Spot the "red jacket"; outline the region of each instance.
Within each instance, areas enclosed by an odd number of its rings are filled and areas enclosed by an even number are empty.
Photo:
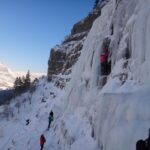
[[[106,62],[108,58],[109,53],[108,50],[105,54],[100,56],[100,59],[101,63],[104,62]]]
[[[44,136],[42,135],[40,138],[40,145],[44,145],[44,144],[46,141]]]

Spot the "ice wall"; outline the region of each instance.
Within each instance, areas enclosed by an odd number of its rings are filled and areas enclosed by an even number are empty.
[[[95,21],[93,26],[84,44],[83,49],[80,56],[79,60],[75,66],[74,69],[70,86],[68,88],[69,91],[66,100],[67,100],[66,104],[69,105],[69,109],[73,109],[72,110],[82,103],[84,100],[84,98],[85,92],[97,89],[97,85],[98,85],[97,81],[100,74],[100,67],[99,63],[100,49],[102,42],[103,38],[108,35],[110,34],[109,27],[111,22],[113,10],[113,3],[111,2],[106,6],[105,7],[107,8],[102,10],[102,16],[101,16]]]
[[[135,18],[133,27],[132,40],[132,62],[135,64],[132,66],[136,67],[134,69],[135,77],[141,81],[143,82],[147,82],[150,78],[150,61],[149,63],[150,52],[149,48],[150,48],[150,11],[150,6],[149,8],[150,1],[146,0],[142,0],[144,1],[139,1],[139,4],[136,9],[135,14]]]
[[[110,0],[102,10],[102,15],[95,21],[91,30],[86,40],[79,60],[75,66],[73,71],[71,84],[69,85],[67,95],[65,98],[65,113],[75,113],[79,108],[83,108],[88,111],[87,118],[92,120],[91,123],[91,127],[93,138],[97,143],[98,149],[111,150],[131,150],[135,149],[135,144],[138,139],[142,138],[146,138],[149,123],[150,123],[148,114],[150,113],[148,108],[149,102],[149,87],[147,82],[147,87],[143,88],[140,84],[144,85],[144,81],[149,80],[150,67],[149,63],[150,33],[149,24],[150,26],[150,10],[149,6],[150,1],[144,0],[140,1],[136,0],[121,0],[116,4],[116,0]],[[102,40],[109,35],[111,39],[110,49],[112,54],[111,58],[112,64],[112,71],[108,78],[107,84],[101,89],[99,88],[100,66],[99,58],[101,49]],[[122,83],[119,77],[123,73],[127,73],[127,79]],[[125,62],[127,62],[127,66],[123,68]],[[131,53],[127,58],[126,53]],[[113,28],[113,34],[112,31],[112,26]]]

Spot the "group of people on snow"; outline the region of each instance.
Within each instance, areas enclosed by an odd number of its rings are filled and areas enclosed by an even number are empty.
[[[48,126],[47,130],[49,130],[52,122],[54,119],[54,115],[52,110],[49,114],[48,121]],[[41,150],[43,150],[44,146],[45,142],[46,144],[46,139],[43,133],[40,138],[40,142]]]
[[[141,139],[136,142],[136,150],[150,150],[150,128],[149,130],[149,134],[147,139],[145,140],[143,140]],[[49,131],[52,121],[53,123],[54,118],[54,114],[52,110],[49,114],[48,121],[48,128],[47,128]],[[43,133],[40,138],[40,143],[41,149],[39,150],[43,150],[44,146],[45,142],[46,144],[46,139]]]

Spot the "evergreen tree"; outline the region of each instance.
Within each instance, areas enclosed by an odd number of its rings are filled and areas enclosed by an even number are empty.
[[[21,79],[21,77],[17,77],[14,83],[14,92],[15,96],[23,93],[27,91],[27,89],[28,91],[31,85],[30,72],[31,71],[28,71],[25,78],[24,75]]]
[[[22,77],[17,77],[14,83],[14,92],[15,96],[22,93],[24,89],[23,88],[24,84],[21,78]]]
[[[15,90],[18,85],[18,77],[17,77],[14,82],[14,88]]]
[[[26,80],[25,76],[22,76],[22,80],[23,84],[25,84],[25,80]]]
[[[21,87],[22,85],[23,87],[23,82],[21,78],[19,77],[17,77],[14,83],[14,89],[17,89]]]
[[[24,83],[23,82],[20,76],[18,79],[18,86],[21,87],[22,87]]]
[[[30,89],[29,88],[31,84],[30,73],[29,69],[26,75],[25,81],[25,85],[26,89]]]

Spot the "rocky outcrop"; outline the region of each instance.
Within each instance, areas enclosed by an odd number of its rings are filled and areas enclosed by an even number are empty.
[[[73,28],[71,32],[72,35],[83,32],[88,31],[90,30],[95,19],[99,16],[100,16],[101,12],[101,9],[97,9],[99,8],[95,9],[90,13],[89,14],[84,20],[80,21],[73,26]]]
[[[66,59],[66,53],[59,50],[55,51],[55,49],[51,49],[50,60],[49,58],[48,65],[48,78],[50,81],[53,74],[59,74],[61,71],[63,67],[64,63]]]
[[[49,81],[52,80],[52,76],[55,75],[57,75],[61,73],[67,75],[71,73],[71,68],[75,63],[78,59],[79,55],[80,57],[81,50],[83,46],[83,41],[84,41],[86,36],[80,37],[79,36],[77,41],[73,41],[65,42],[68,40],[74,37],[70,36],[69,36],[63,44],[59,45],[58,45],[54,48],[51,49],[50,58],[48,62],[48,79]],[[77,39],[77,36],[76,37]]]
[[[80,21],[74,25],[71,31],[71,34],[65,38],[65,40],[60,45],[56,45],[55,47],[51,49],[49,61],[48,59],[48,80],[51,81],[52,81],[52,76],[55,75],[62,74],[66,75],[70,74],[72,70],[71,69],[78,59],[78,58],[80,55],[82,47],[88,33],[91,28],[94,21],[101,13],[101,9],[98,7],[94,9],[93,10],[93,11],[89,13],[87,17],[81,21]]]
[[[76,62],[77,61],[79,56],[80,56],[81,50],[83,46],[83,43],[79,42],[81,43],[77,44],[77,46],[76,46],[67,54],[65,64],[64,62],[64,66],[62,70],[62,74],[67,74],[71,73],[71,70],[69,70]]]
[[[66,43],[73,41],[77,41],[81,40],[85,37],[87,36],[88,32],[89,31],[85,31],[85,32],[74,34],[76,35],[69,36],[65,39],[63,43],[65,44]]]

